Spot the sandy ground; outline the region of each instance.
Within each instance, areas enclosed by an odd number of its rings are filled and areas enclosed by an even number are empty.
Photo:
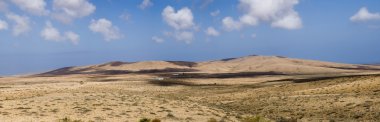
[[[347,121],[380,121],[380,75],[347,77],[319,80],[300,81],[290,80],[296,76],[261,76],[253,78],[230,78],[218,79],[214,78],[202,79],[180,79],[196,85],[176,85],[164,86],[153,84],[149,81],[155,76],[141,75],[70,75],[68,76],[44,77],[10,77],[0,78],[0,120],[4,122],[59,121],[59,119],[68,118],[76,120],[101,122],[105,121],[120,122],[135,122],[142,118],[157,118],[166,122],[184,122],[189,121],[204,122],[211,118],[226,121],[239,121],[243,116],[259,115],[274,120],[292,120],[307,121],[324,120]]]

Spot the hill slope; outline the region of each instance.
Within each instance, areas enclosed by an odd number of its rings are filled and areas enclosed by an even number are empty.
[[[279,72],[287,74],[304,74],[325,73],[332,73],[349,72],[369,70],[379,70],[380,67],[374,66],[361,65],[345,64],[308,60],[288,58],[276,56],[247,56],[244,57],[226,60],[211,61],[205,62],[200,62],[196,68],[201,71],[212,72]]]
[[[218,60],[214,61],[196,62],[174,61],[160,61],[128,62],[113,62],[97,65],[86,66],[76,67],[68,67],[60,69],[45,73],[43,74],[51,74],[55,75],[66,74],[87,74],[106,73],[110,74],[131,73],[145,73],[168,72],[187,72],[210,73],[228,73],[251,72],[277,72],[287,74],[313,74],[334,73],[357,72],[380,70],[380,66],[346,64],[327,62],[310,60],[296,59],[277,56],[245,56],[247,57],[234,58]]]

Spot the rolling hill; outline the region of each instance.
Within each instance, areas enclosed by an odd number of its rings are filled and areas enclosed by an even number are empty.
[[[132,62],[111,62],[103,64],[97,65],[86,66],[72,67],[67,67],[44,73],[43,74],[55,75],[76,74],[95,74],[100,73],[113,74],[136,73],[151,73],[174,72],[182,72],[205,73],[230,73],[253,72],[276,72],[286,74],[315,74],[338,73],[359,72],[380,70],[380,66],[361,65],[351,64],[346,64],[320,61],[289,58],[278,56],[244,56],[246,57],[232,58],[219,60],[199,62],[173,61],[154,61]]]

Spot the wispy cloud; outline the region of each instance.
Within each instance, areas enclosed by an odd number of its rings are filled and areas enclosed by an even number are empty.
[[[5,21],[4,20],[0,20],[0,30],[7,30],[8,28],[8,23]]]
[[[152,0],[143,0],[141,4],[139,6],[140,9],[145,9],[149,7],[153,6],[153,2],[150,1]]]
[[[22,34],[26,33],[31,30],[30,24],[30,20],[29,17],[25,16],[17,15],[18,14],[9,13],[11,14],[7,14],[6,17],[14,23],[12,26],[13,34],[14,36],[18,36]]]

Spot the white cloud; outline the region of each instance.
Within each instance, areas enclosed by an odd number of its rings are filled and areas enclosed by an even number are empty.
[[[274,27],[282,28],[287,29],[298,29],[302,27],[302,22],[298,15],[299,14],[293,13],[290,14],[281,19],[275,20],[272,22],[271,26]]]
[[[239,30],[241,28],[242,24],[238,21],[235,20],[231,17],[226,17],[222,20],[223,26],[224,28],[229,31],[235,30]]]
[[[101,33],[106,41],[109,41],[119,39],[123,37],[123,36],[119,31],[119,29],[115,26],[113,26],[111,21],[110,21],[106,19],[102,18],[97,20],[92,20],[89,26],[89,29],[94,32],[97,33]]]
[[[168,6],[163,10],[162,15],[166,23],[172,27],[178,30],[185,29],[189,29],[193,27],[195,25],[193,21],[193,15],[190,9],[186,7],[181,9],[176,12],[173,7],[169,6]]]
[[[8,28],[8,23],[5,21],[4,20],[0,20],[0,30],[7,30]]]
[[[174,37],[175,39],[179,41],[183,41],[188,44],[190,44],[194,37],[194,36],[193,32],[189,31],[184,31],[180,32],[175,32]]]
[[[205,29],[205,33],[210,36],[219,36],[220,34],[216,29],[212,27],[208,27],[206,31]]]
[[[153,2],[152,4],[151,0],[143,0],[143,1],[139,6],[140,9],[145,9],[145,8],[153,6]]]
[[[242,25],[254,26],[258,25],[260,21],[267,22],[271,23],[271,26],[277,28],[289,29],[290,30],[302,28],[302,21],[297,11],[294,10],[294,6],[298,4],[300,0],[240,0],[240,4],[239,6],[244,12],[244,14],[240,17],[238,21],[233,20],[231,17],[227,17],[223,19],[223,23],[226,28],[230,30],[239,29],[241,28],[238,25],[244,26]]]
[[[126,12],[122,14],[118,17],[121,19],[125,21],[129,21],[131,17],[132,16],[128,13]]]
[[[55,41],[63,41],[68,40],[75,45],[77,45],[79,42],[79,35],[71,31],[69,31],[65,32],[63,36],[62,36],[60,31],[53,26],[49,20],[48,23],[47,21],[44,28],[41,32],[41,37],[45,38],[44,39],[44,40]]]
[[[41,32],[41,36],[46,40],[59,41],[63,39],[61,36],[60,32],[55,28],[52,26],[51,22],[46,22],[44,29]]]
[[[30,23],[30,21],[28,17],[26,16],[22,16],[14,14],[10,13],[12,14],[7,14],[6,17],[10,20],[14,22],[13,29],[12,27],[13,33],[14,36],[20,36],[18,35],[23,34],[31,30]]]
[[[193,40],[194,36],[194,30],[197,30],[198,27],[196,27],[193,21],[194,18],[192,12],[189,8],[185,7],[177,11],[172,7],[170,6],[168,6],[163,10],[162,15],[162,16],[166,23],[175,30],[174,32],[169,35],[179,41],[183,41],[187,43],[188,45]]]
[[[73,21],[74,19],[81,18],[87,16],[91,14],[95,11],[96,7],[91,3],[87,0],[54,0],[53,3],[53,11],[54,9],[53,17],[58,20],[64,23],[69,23]]]
[[[46,3],[45,0],[11,0],[12,2],[22,10],[32,14],[35,15],[40,15],[38,16],[45,15],[46,15],[50,12],[44,7],[46,7]]]
[[[80,37],[79,35],[71,31],[68,31],[67,33],[66,31],[64,36],[67,40],[71,41],[74,45],[77,45],[79,43]]]
[[[188,44],[190,44],[194,38],[194,32],[190,31],[176,31],[172,32],[164,32],[164,34],[165,36],[173,38],[178,41],[182,41]]]
[[[163,43],[164,41],[165,40],[161,38],[156,36],[153,36],[152,39],[154,41],[157,43]]]
[[[362,7],[357,13],[350,18],[351,21],[356,22],[361,22],[375,20],[380,20],[380,13],[370,13],[366,7]]]
[[[209,14],[212,16],[218,16],[220,14],[220,10],[216,10],[212,12]]]

